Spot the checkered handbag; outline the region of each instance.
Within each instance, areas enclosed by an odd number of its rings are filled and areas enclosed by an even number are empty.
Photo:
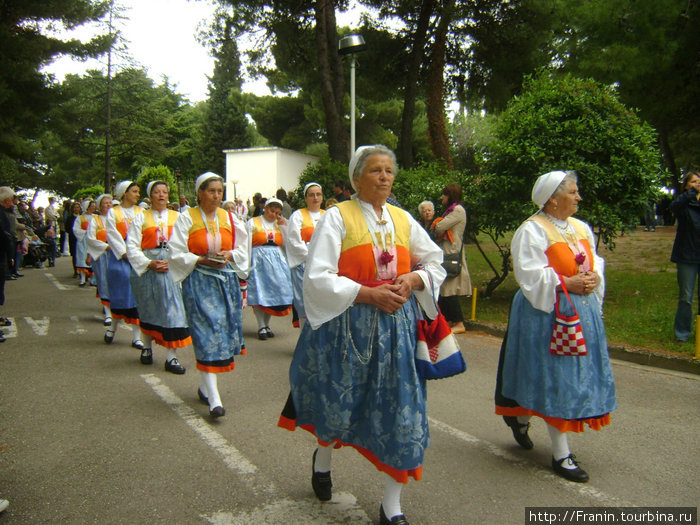
[[[574,312],[573,316],[565,316],[560,313],[559,308],[559,294],[557,294],[555,309],[556,315],[555,315],[553,332],[550,342],[550,353],[555,355],[568,356],[582,356],[587,354],[587,350],[580,319],[572,302],[562,278],[560,277],[561,287]]]

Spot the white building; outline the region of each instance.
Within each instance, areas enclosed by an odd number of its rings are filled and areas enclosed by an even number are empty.
[[[298,186],[300,174],[309,166],[316,164],[319,158],[278,147],[260,147],[255,148],[223,150],[226,156],[226,199],[231,200],[236,196],[240,198],[245,202],[257,192],[268,198],[275,196],[277,189],[282,188],[289,192]]]

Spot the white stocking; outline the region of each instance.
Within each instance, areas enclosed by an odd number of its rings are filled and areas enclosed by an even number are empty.
[[[560,431],[556,428],[550,425],[546,425],[549,432],[552,444],[552,454],[554,459],[558,461],[570,455],[570,452],[568,444],[568,439],[566,433]],[[566,469],[566,462],[562,464]]]
[[[264,311],[263,311],[259,308],[254,307],[253,310],[255,314],[256,320],[257,320],[259,329],[265,328],[267,326],[266,321],[266,315]]]
[[[333,448],[333,445],[325,446],[318,444],[314,465],[314,471],[323,473],[331,471],[331,460]]]
[[[385,515],[390,521],[393,516],[402,514],[400,500],[403,484],[398,482],[386,473],[386,481],[384,495],[382,505]]]
[[[144,348],[152,348],[152,337],[144,333],[141,333],[143,345],[144,345]]]
[[[141,333],[140,326],[135,324],[132,325],[132,342],[134,342],[137,340],[142,340],[143,342],[143,334]]]
[[[217,374],[207,372],[203,372],[203,374],[206,386],[206,392],[209,402],[210,410],[218,406],[222,406],[221,400],[219,394],[217,384]]]

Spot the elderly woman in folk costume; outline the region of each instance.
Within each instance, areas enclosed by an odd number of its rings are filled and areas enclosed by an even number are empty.
[[[92,199],[87,199],[80,205],[83,213],[76,218],[73,224],[73,233],[76,238],[76,256],[75,254],[76,267],[80,279],[79,286],[85,286],[88,280],[92,275],[92,271],[91,264],[88,260],[87,237],[87,230],[96,209],[95,201]]]
[[[291,216],[287,228],[287,233],[284,237],[285,247],[291,274],[294,296],[294,305],[300,320],[302,324],[306,318],[303,300],[303,280],[306,260],[308,255],[308,245],[318,222],[325,211],[321,209],[323,198],[322,188],[318,183],[310,182],[304,188],[304,197],[307,207],[294,211]]]
[[[352,446],[386,475],[384,496],[379,511],[381,525],[408,523],[401,511],[400,496],[403,485],[410,478],[421,479],[424,453],[429,444],[425,381],[418,376],[415,365],[416,325],[420,316],[417,299],[430,317],[437,314],[434,302],[446,271],[441,267],[442,251],[408,212],[387,204],[395,176],[395,155],[387,147],[377,145],[360,147],[349,162],[350,181],[357,192],[352,198],[327,210],[316,229],[309,247],[304,280],[304,303],[308,321],[302,330],[290,368],[291,393],[279,422],[281,427],[293,430],[298,426],[312,433],[319,442],[313,456],[312,488],[319,500],[332,499],[331,454],[334,447]]]
[[[196,356],[196,365],[201,374],[198,397],[208,405],[211,417],[220,417],[225,415],[217,385],[217,374],[234,370],[234,356],[241,354],[244,347],[242,332],[242,300],[238,275],[244,278],[249,270],[249,245],[247,232],[243,223],[232,214],[220,208],[223,195],[223,178],[208,171],[198,177],[195,184],[198,206],[189,208],[179,216],[175,223],[169,243],[171,254],[169,265],[173,280],[177,283],[181,281],[184,306]]]
[[[143,212],[142,208],[136,205],[140,196],[140,189],[134,181],[126,180],[116,184],[114,196],[121,202],[108,211],[105,221],[106,225],[107,239],[109,246],[108,284],[110,293],[110,304],[113,320],[112,326],[107,328],[104,339],[107,344],[112,344],[120,319],[132,325],[132,346],[140,351],[144,349],[139,324],[138,312],[130,283],[131,267],[129,263],[126,248],[126,240],[129,227],[135,217]]]
[[[112,322],[112,315],[110,309],[109,289],[107,277],[109,262],[109,258],[106,252],[110,249],[107,242],[106,225],[106,216],[108,212],[112,207],[112,196],[109,194],[102,194],[95,201],[98,213],[93,214],[92,219],[88,227],[86,238],[88,252],[92,260],[92,268],[95,275],[97,288],[97,296],[102,304],[104,312],[104,326],[111,326]]]
[[[547,423],[552,445],[552,469],[559,475],[573,482],[587,482],[589,477],[570,452],[566,432],[583,432],[585,424],[597,431],[610,422],[610,412],[616,408],[615,390],[602,317],[602,303],[604,291],[604,260],[595,253],[595,238],[588,224],[572,217],[578,210],[579,197],[576,174],[572,172],[554,171],[538,177],[532,191],[532,199],[540,210],[524,222],[515,233],[511,244],[514,272],[520,287],[513,300],[506,337],[502,346],[496,389],[496,413],[502,415],[518,444],[527,450],[534,447],[528,435],[530,417],[539,416]],[[557,308],[562,316],[572,317],[578,314],[585,342],[585,355],[565,355],[557,343],[551,343]]]
[[[252,247],[251,251],[252,269],[248,280],[247,293],[248,305],[253,306],[258,325],[258,338],[262,341],[275,336],[269,327],[271,316],[284,316],[289,314],[294,297],[292,287],[290,271],[283,248],[284,242],[284,232],[288,221],[281,215],[283,204],[279,199],[270,198],[265,203],[262,215],[248,219],[247,227]]]
[[[137,306],[144,345],[140,358],[141,364],[148,365],[153,364],[152,341],[168,349],[164,367],[166,371],[176,374],[184,374],[186,370],[178,361],[175,349],[192,344],[183,304],[180,286],[174,283],[169,268],[170,251],[168,243],[179,212],[168,209],[169,187],[166,181],[158,180],[149,183],[146,192],[151,202],[151,207],[135,217],[129,229],[126,243],[129,262],[134,270],[131,274],[130,280]]]

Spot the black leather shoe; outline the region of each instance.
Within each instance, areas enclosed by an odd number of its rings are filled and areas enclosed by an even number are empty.
[[[503,416],[504,421],[511,429],[515,440],[521,447],[527,450],[532,449],[534,445],[528,434],[530,424],[520,424],[515,416]]]
[[[317,498],[321,501],[328,501],[332,499],[332,480],[330,471],[326,472],[315,472],[315,461],[317,450],[315,450],[312,459],[312,487]]]
[[[103,321],[104,326],[111,326],[112,324],[112,318],[110,317],[105,317],[104,322]]]
[[[142,351],[146,348],[145,347],[142,341],[138,339],[133,341],[131,345],[132,347]]]
[[[115,333],[113,330],[107,330],[105,334],[104,339],[105,343],[110,344],[113,342]]]
[[[382,504],[380,506],[380,525],[409,525],[409,523],[404,515],[402,514],[394,516],[390,519],[385,515]]]
[[[11,326],[12,324],[12,323],[9,319],[2,317],[0,317],[0,326],[4,327],[7,326]]]
[[[0,343],[4,343],[6,340],[5,336],[3,336],[5,335],[0,333]]]
[[[185,374],[186,370],[179,362],[177,358],[174,358],[169,361],[165,361],[164,367],[166,371],[176,374],[180,375]]]
[[[573,454],[569,454],[568,456],[559,460],[552,458],[552,467],[554,472],[568,480],[574,482],[584,483],[590,480],[587,473],[582,469],[578,465]],[[576,467],[573,469],[567,469],[561,465],[569,460]]]
[[[265,327],[264,329],[268,338],[272,338],[276,336],[275,335],[271,330],[269,327]]]
[[[203,403],[208,405],[209,403],[208,401],[208,397],[203,394],[201,390],[201,389],[198,388],[198,392],[197,392],[199,400]]]
[[[225,415],[225,409],[221,406],[217,406],[212,409],[210,409],[210,415],[214,418],[216,418],[221,417]]]
[[[148,348],[143,348],[141,352],[140,361],[141,363],[145,365],[149,365],[153,364],[153,362],[152,349]]]
[[[266,331],[265,328],[261,328],[258,332],[258,339],[263,340],[267,340],[268,336]]]

